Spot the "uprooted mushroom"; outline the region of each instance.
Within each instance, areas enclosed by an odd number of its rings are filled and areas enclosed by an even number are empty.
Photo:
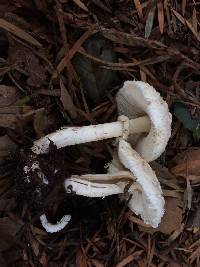
[[[128,204],[129,208],[143,219],[145,223],[149,224],[153,227],[157,227],[160,222],[164,212],[164,200],[159,182],[154,172],[149,165],[148,162],[155,160],[162,154],[165,149],[171,134],[171,115],[169,112],[167,103],[162,99],[160,95],[153,87],[146,83],[138,81],[127,81],[119,91],[116,98],[117,102],[119,117],[117,122],[80,127],[67,127],[46,136],[33,143],[32,151],[37,154],[47,153],[51,141],[59,148],[72,145],[112,138],[117,138],[117,144],[116,153],[113,153],[113,161],[108,166],[108,173],[104,174],[72,176],[65,180],[65,189],[68,194],[72,189],[76,194],[90,197],[103,197],[115,194],[122,194],[126,191],[131,196]],[[59,222],[55,225],[51,225],[47,220],[45,215],[41,215],[41,221],[43,226],[47,231],[52,232],[58,231],[65,227],[70,219],[70,215]]]

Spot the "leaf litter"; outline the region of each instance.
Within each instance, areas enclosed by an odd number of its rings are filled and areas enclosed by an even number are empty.
[[[145,1],[141,0],[127,1],[99,1],[95,0],[69,1],[53,1],[39,0],[29,1],[17,0],[11,5],[4,0],[0,5],[0,89],[0,230],[1,234],[0,247],[0,265],[5,266],[86,266],[91,267],[140,266],[198,266],[200,262],[199,238],[200,234],[200,224],[199,209],[200,205],[199,192],[200,181],[199,138],[200,103],[199,98],[200,41],[199,14],[198,3],[187,1]],[[138,217],[127,209],[115,196],[102,199],[91,199],[65,194],[62,187],[63,180],[72,174],[103,173],[105,164],[110,161],[111,141],[103,141],[57,150],[52,144],[49,154],[35,158],[28,150],[34,140],[63,126],[95,124],[114,120],[116,116],[115,94],[126,79],[144,80],[153,85],[167,101],[173,114],[172,136],[165,152],[158,161],[151,164],[160,181],[166,202],[166,212],[159,227],[153,230]],[[73,221],[61,232],[49,236],[41,227],[39,217],[45,210],[51,222],[55,222],[68,212],[72,215]],[[36,170],[31,172],[29,178],[22,170],[24,166],[30,167],[36,159],[49,183],[43,183]]]

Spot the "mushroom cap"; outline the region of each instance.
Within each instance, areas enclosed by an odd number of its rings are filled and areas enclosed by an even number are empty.
[[[90,181],[82,179],[77,178],[76,176],[73,176],[65,180],[64,184],[66,192],[71,191],[75,193],[77,195],[81,195],[87,197],[105,197],[110,195],[119,194],[123,193],[123,188],[119,185],[114,183],[108,183],[108,181],[102,182]]]
[[[149,162],[155,160],[162,154],[165,149],[169,139],[171,135],[171,128],[172,116],[168,109],[168,105],[162,98],[160,95],[153,87],[146,83],[141,81],[126,81],[123,86],[119,91],[116,98],[118,109],[119,115],[124,115],[132,119],[145,115],[149,116],[151,123],[151,128],[149,133],[145,136],[144,134],[130,135],[129,137],[129,141],[134,147],[134,148],[141,156],[143,158]]]
[[[119,144],[118,152],[119,158],[125,168],[129,169],[133,175],[136,179],[137,184],[138,184],[140,189],[136,190],[130,187],[129,193],[133,195],[128,205],[130,209],[136,213],[136,214],[141,216],[145,223],[149,224],[153,227],[157,227],[160,222],[162,217],[164,213],[164,203],[165,203],[159,181],[157,179],[155,172],[151,168],[147,162],[143,159],[140,156],[136,151],[132,149],[131,145],[123,139],[120,139]]]

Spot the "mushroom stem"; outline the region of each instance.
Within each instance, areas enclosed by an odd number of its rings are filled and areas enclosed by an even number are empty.
[[[96,125],[92,125],[80,127],[70,127],[64,128],[48,135],[34,142],[32,149],[33,152],[37,154],[46,153],[48,152],[50,141],[51,141],[59,148],[67,146],[79,144],[106,139],[113,138],[121,137],[123,135],[124,127],[122,120],[115,122]],[[150,129],[150,121],[147,116],[143,116],[138,118],[129,120],[129,124],[130,134],[145,132],[148,132]]]
[[[52,233],[58,232],[62,230],[69,222],[71,219],[71,215],[67,215],[63,216],[61,220],[55,224],[50,223],[47,219],[46,215],[44,214],[43,213],[40,217],[40,220],[42,225],[47,232]]]

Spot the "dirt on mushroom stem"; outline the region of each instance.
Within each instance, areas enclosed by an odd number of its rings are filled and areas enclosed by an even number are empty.
[[[72,192],[67,194],[64,188],[64,181],[66,178],[71,176],[72,172],[68,164],[66,164],[68,155],[73,154],[70,147],[58,149],[51,143],[48,154],[35,155],[31,150],[23,150],[16,155],[15,162],[18,162],[15,177],[15,197],[18,203],[18,205],[22,207],[26,202],[28,206],[28,209],[35,218],[39,220],[39,215],[43,213],[47,215],[49,220],[53,223],[56,223],[66,213],[72,215],[73,223],[75,225],[79,222],[87,221],[87,223],[91,224],[90,227],[97,229],[102,223],[101,212],[105,211],[107,205],[107,201],[118,201],[117,196],[111,196],[105,199],[100,198],[96,199],[93,199],[76,195]],[[103,167],[107,161],[98,160],[94,157],[91,163],[91,169],[101,173],[107,171]],[[122,203],[119,207],[119,213],[121,207]],[[79,174],[83,172],[82,171],[78,171]]]

